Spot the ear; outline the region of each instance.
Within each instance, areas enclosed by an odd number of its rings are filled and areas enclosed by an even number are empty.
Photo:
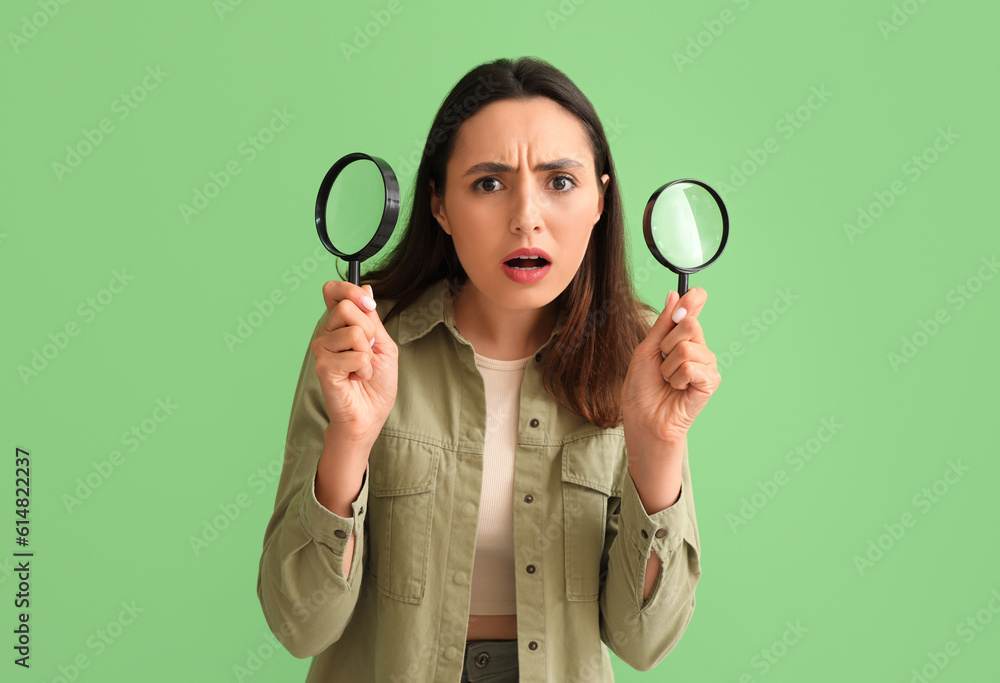
[[[599,221],[604,209],[604,198],[606,193],[610,178],[609,174],[604,174],[600,177],[603,184],[603,190],[602,190],[598,200],[598,209],[594,224]]]
[[[443,204],[440,198],[435,191],[435,182],[431,178],[430,183],[431,193],[430,198],[431,210],[432,214],[437,220],[442,228],[447,234],[451,235],[450,231],[447,225],[447,218],[445,214]]]

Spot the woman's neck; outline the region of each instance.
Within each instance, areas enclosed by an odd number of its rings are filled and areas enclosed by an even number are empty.
[[[471,343],[476,353],[491,359],[502,360],[518,360],[531,355],[549,339],[558,319],[558,309],[555,301],[544,307],[536,309],[501,309],[491,302],[483,300],[472,287],[466,287],[458,295],[454,302],[455,325],[461,335]]]

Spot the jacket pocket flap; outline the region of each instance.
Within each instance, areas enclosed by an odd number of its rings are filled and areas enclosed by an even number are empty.
[[[601,492],[609,496],[621,497],[623,478],[626,467],[623,435],[612,432],[583,437],[567,443],[563,446],[562,471],[562,481],[578,484]]]
[[[440,450],[432,445],[406,438],[383,433],[376,442],[369,457],[369,493],[377,497],[422,493],[432,490],[435,486]]]

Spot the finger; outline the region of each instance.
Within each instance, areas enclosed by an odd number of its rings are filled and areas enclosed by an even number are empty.
[[[704,335],[703,328],[700,322],[695,317],[689,318],[685,317],[667,334],[660,344],[661,357],[665,358],[670,355],[674,348],[682,341],[690,341],[707,347]]]
[[[709,368],[703,364],[689,361],[684,363],[676,369],[673,374],[668,376],[671,387],[680,390],[686,390],[690,388],[697,389],[703,387],[709,389],[712,385],[711,373]]]
[[[342,281],[329,281],[324,284],[323,289],[324,300],[329,311],[339,302],[345,300],[352,300],[360,310],[366,312],[375,310],[376,305],[372,295],[370,285],[365,288]]]
[[[685,312],[684,316],[696,317],[701,311],[707,300],[707,291],[700,287],[695,287],[688,290],[685,294],[676,304],[673,312],[676,313],[678,309],[684,308]]]
[[[355,373],[359,379],[368,380],[373,375],[370,361],[371,351],[366,352],[352,351],[341,352],[334,354],[320,355],[316,365],[317,373],[321,376],[347,376],[352,379]]]
[[[372,316],[363,311],[350,299],[338,301],[331,310],[322,331],[332,331],[345,327],[358,327],[365,333],[366,341],[370,341],[376,334],[376,325],[372,320]]]
[[[714,363],[715,357],[707,347],[685,340],[670,353],[660,365],[660,373],[665,377],[670,377],[685,364],[692,363],[700,364],[707,367]]]
[[[354,325],[344,327],[319,335],[313,343],[316,345],[317,349],[331,353],[339,353],[352,350],[364,353],[372,353],[369,342],[362,328]]]
[[[670,319],[675,325],[668,327],[667,332],[659,344],[661,359],[666,357],[675,343],[686,336],[676,334],[672,340],[666,339],[677,325],[683,322],[685,318],[689,317],[696,319],[707,301],[707,292],[703,288],[697,287],[688,290],[683,297],[678,298],[673,290],[667,300],[664,312],[671,311]]]
[[[670,317],[678,300],[677,291],[671,290],[668,294],[664,308],[654,322],[645,338],[636,348],[636,352],[642,357],[654,357],[659,352],[660,344],[664,338],[676,324]]]
[[[328,309],[329,309],[338,302],[345,299],[353,299],[361,308],[361,297],[368,295],[368,292],[363,288],[346,281],[332,280],[324,283],[322,290],[325,302]]]
[[[372,343],[373,348],[378,352],[380,344],[394,343],[392,339],[385,328],[377,310],[371,310],[368,315],[373,324],[374,334],[374,340]],[[374,296],[371,285],[365,285],[371,298],[374,302]]]

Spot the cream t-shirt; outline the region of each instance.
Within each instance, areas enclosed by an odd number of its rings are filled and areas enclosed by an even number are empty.
[[[487,413],[482,490],[475,557],[472,577],[470,615],[499,615],[516,613],[513,512],[514,463],[517,442],[520,390],[526,367],[533,355],[520,360],[494,360],[475,353],[475,361],[484,379]]]

